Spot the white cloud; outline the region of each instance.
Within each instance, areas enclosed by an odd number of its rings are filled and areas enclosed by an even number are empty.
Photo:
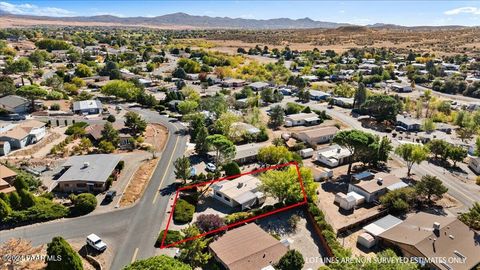
[[[14,4],[6,2],[0,2],[0,10],[13,14],[22,15],[48,16],[56,17],[67,16],[71,16],[75,14],[74,12],[67,10],[59,8],[51,7],[41,7],[31,4],[26,3],[24,4]]]
[[[480,8],[474,7],[461,7],[459,8],[458,8],[450,10],[444,12],[445,15],[458,15],[463,13],[468,14],[480,15]]]

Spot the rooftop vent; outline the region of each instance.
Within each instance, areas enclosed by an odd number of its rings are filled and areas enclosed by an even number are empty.
[[[83,168],[85,168],[89,167],[90,163],[89,165],[89,162],[84,162],[83,164]]]
[[[238,189],[242,188],[244,184],[242,183],[238,183],[237,186]]]
[[[383,185],[383,179],[382,178],[378,178],[377,180],[377,184],[379,185]]]
[[[440,230],[440,223],[438,222],[434,222],[433,225],[434,230]]]

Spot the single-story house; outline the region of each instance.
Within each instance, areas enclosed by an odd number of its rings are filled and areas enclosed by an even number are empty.
[[[403,115],[397,115],[396,120],[396,126],[401,128],[407,131],[418,131],[420,130],[422,125],[420,121],[417,119],[410,118]]]
[[[472,169],[476,174],[480,174],[480,157],[470,157],[469,160],[468,167]]]
[[[317,151],[317,155],[316,158],[317,162],[319,162],[329,167],[336,167],[344,164],[347,163],[351,156],[351,154],[349,150],[336,144],[329,146],[321,149]]]
[[[309,90],[310,98],[312,100],[325,100],[331,96],[331,95],[325,92],[316,90]]]
[[[112,124],[113,128],[118,131],[119,131],[119,148],[122,149],[131,149],[135,146],[132,140],[133,137],[128,133],[125,126],[123,122],[117,121]],[[102,136],[102,132],[104,128],[104,124],[94,124],[87,126],[85,129],[86,134],[93,142],[97,143],[101,141]]]
[[[28,132],[29,136],[28,144],[33,144],[43,139],[46,135],[46,123],[40,121],[34,120],[26,120],[21,123],[16,127],[21,128],[27,132]]]
[[[404,257],[417,259],[421,265],[424,265],[426,269],[457,270],[467,270],[474,269],[480,262],[480,254],[479,235],[478,231],[473,230],[455,217],[443,215],[438,215],[422,212],[409,214],[406,219],[402,222],[378,235],[380,244],[386,247],[395,247],[399,249]]]
[[[317,125],[321,123],[321,120],[316,113],[296,113],[298,114],[293,114],[285,116],[285,126],[289,127],[293,126],[306,125],[306,126]]]
[[[370,180],[361,181],[357,183],[350,183],[348,188],[348,192],[353,191],[365,197],[366,202],[371,202],[378,201],[380,197],[390,191],[409,186],[401,180],[401,179],[394,175],[381,172],[376,174],[375,175],[374,179]]]
[[[270,84],[266,82],[255,82],[248,85],[248,86],[252,88],[253,91],[261,91],[271,86],[270,85]]]
[[[242,122],[236,122],[231,125],[231,130],[235,131],[237,136],[239,135],[240,136],[245,133],[247,133],[253,135],[260,133],[261,131],[260,129],[250,124]]]
[[[412,87],[410,85],[406,84],[399,84],[395,83],[391,85],[391,88],[393,91],[401,93],[412,92]]]
[[[302,78],[302,79],[308,82],[314,82],[319,81],[319,80],[318,76],[314,75],[304,75],[300,77]]]
[[[60,191],[65,192],[102,192],[106,190],[108,186],[108,180],[110,177],[117,178],[117,173],[116,168],[121,159],[119,155],[105,154],[94,154],[92,155],[74,156],[69,158],[62,166],[61,176],[56,181],[57,184],[56,188]]]
[[[23,129],[17,126],[12,129],[7,131],[0,134],[0,141],[4,141],[9,143],[10,147],[13,149],[19,149],[24,148],[27,144],[28,146],[29,138],[29,133]]]
[[[17,175],[17,173],[5,166],[1,164],[0,165],[0,193],[5,193],[7,194],[12,192],[15,191],[15,187],[13,187],[13,183]]]
[[[87,115],[96,114],[100,114],[102,111],[102,103],[98,100],[86,100],[82,101],[77,101],[73,103],[73,112],[76,114],[89,114]]]
[[[227,87],[240,87],[244,86],[245,82],[245,80],[237,79],[228,79],[221,82],[222,86]]]
[[[250,209],[254,206],[261,204],[265,201],[266,197],[264,193],[259,191],[259,187],[261,183],[260,180],[252,175],[244,175],[237,178],[230,180],[225,180],[217,182],[212,185],[213,192],[212,197],[225,204],[233,208],[240,208],[241,210]]]
[[[253,223],[236,228],[230,230],[209,245],[209,247],[215,259],[223,265],[227,270],[264,269],[268,269],[267,267],[274,265],[287,253],[288,247],[263,230],[257,225]]]
[[[21,114],[25,114],[29,112],[31,108],[31,101],[25,98],[19,96],[13,95],[9,95],[1,98],[0,99],[0,109],[4,110],[11,113]]]
[[[263,147],[267,146],[269,144],[261,143],[249,143],[251,144],[247,144],[235,146],[236,148],[236,152],[235,157],[232,158],[232,162],[233,161],[240,165],[251,163],[256,161],[259,150]],[[215,152],[209,152],[208,155],[213,157],[214,155],[215,157]]]
[[[353,107],[354,99],[352,98],[339,97],[335,97],[331,100],[333,100],[333,104],[342,107],[347,108],[351,108]]]
[[[320,127],[295,133],[292,134],[292,137],[309,145],[314,146],[318,144],[321,144],[326,143],[331,141],[338,131],[338,128],[334,126],[322,126],[324,127]]]

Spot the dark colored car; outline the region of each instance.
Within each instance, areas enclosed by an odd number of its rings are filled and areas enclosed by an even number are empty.
[[[117,194],[118,193],[114,190],[110,190],[108,191],[107,191],[105,196],[105,200],[110,201],[112,201]]]

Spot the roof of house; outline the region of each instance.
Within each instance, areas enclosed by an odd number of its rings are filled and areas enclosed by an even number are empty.
[[[314,139],[326,136],[334,135],[338,132],[338,128],[334,126],[322,126],[324,127],[320,127],[303,131],[298,133],[298,135],[306,136],[307,138]]]
[[[232,123],[231,128],[236,129],[241,132],[247,132],[251,134],[259,133],[261,131],[258,128],[250,124],[242,122],[234,122],[236,123]],[[239,135],[241,135],[240,133]]]
[[[46,123],[39,121],[31,119],[32,120],[27,120],[20,123],[18,126],[27,132],[29,132],[33,129],[41,128],[47,125],[46,124]]]
[[[14,171],[5,166],[0,164],[0,179],[3,179],[13,177],[17,175],[18,174]]]
[[[282,243],[253,223],[251,223],[244,226],[227,231],[225,234],[212,243],[210,245],[210,249],[215,253],[217,258],[223,262],[230,270],[259,269],[275,264],[288,250]]]
[[[299,113],[295,114],[287,115],[286,118],[285,116],[286,120],[291,120],[295,121],[302,120],[309,118],[315,118],[319,119],[317,114],[315,113]]]
[[[310,96],[329,96],[331,95],[327,93],[322,91],[316,90],[309,90]]]
[[[260,88],[267,87],[271,84],[264,82],[254,82],[250,84],[249,85],[249,86],[255,88]]]
[[[102,108],[102,105],[100,101],[98,100],[84,100],[82,101],[77,101],[73,103],[73,110],[75,111],[79,110],[98,109]]]
[[[30,103],[31,102],[27,99],[19,96],[13,95],[10,95],[0,98],[0,108],[7,109],[5,110],[10,110],[28,103]]]
[[[96,140],[100,140],[102,137],[102,133],[105,124],[94,124],[87,126],[85,129],[86,134],[88,134],[94,138]],[[117,121],[112,124],[113,128],[117,130],[121,130],[125,128],[124,122],[118,121]]]
[[[75,181],[80,180],[96,182],[106,182],[108,178],[112,173],[115,168],[121,159],[119,155],[105,154],[95,154],[91,155],[75,156],[69,158],[61,167],[69,167],[61,177],[56,182],[69,181]]]
[[[334,144],[329,146],[318,150],[316,154],[321,155],[327,158],[340,158],[347,157],[351,155],[350,151],[346,148],[340,146],[336,144]]]
[[[449,267],[456,270],[467,270],[472,268],[480,262],[480,233],[470,229],[463,223],[454,217],[435,215],[423,212],[419,212],[408,216],[403,222],[380,234],[380,237],[396,243],[413,246],[422,254],[427,258],[439,257],[452,258],[458,260],[465,258],[465,262],[448,261]],[[441,263],[436,262],[435,265],[440,269],[450,269]],[[434,222],[438,222],[440,228],[437,232],[433,228]]]
[[[261,183],[259,179],[251,175],[243,175],[243,176],[230,180],[225,180],[215,183],[212,187],[213,189],[222,193],[238,203],[241,204],[250,200],[256,197],[255,193],[257,188]]]
[[[369,193],[373,193],[377,191],[388,187],[398,183],[404,183],[401,179],[394,175],[381,172],[382,173],[377,173],[374,178],[375,179],[370,180],[362,181],[353,185],[362,189]]]
[[[397,115],[396,120],[398,122],[400,122],[410,126],[411,125],[421,125],[420,121],[417,119],[410,118],[406,117],[403,115]]]
[[[26,130],[18,126],[14,127],[14,128],[4,132],[0,134],[0,137],[5,137],[12,138],[17,140],[21,140],[27,137],[30,134]]]
[[[375,236],[377,236],[387,230],[401,223],[403,221],[391,215],[388,215],[368,225],[363,227],[364,230],[371,234]]]

